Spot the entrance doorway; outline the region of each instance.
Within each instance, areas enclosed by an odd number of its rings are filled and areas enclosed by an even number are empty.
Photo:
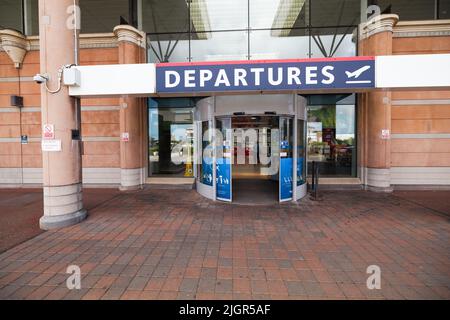
[[[272,154],[272,143],[271,139],[273,130],[279,129],[279,117],[275,116],[255,116],[235,116],[231,118],[234,141],[233,142],[233,153],[232,174],[234,202],[240,204],[272,204],[278,202],[279,174],[279,168]]]
[[[294,140],[294,117],[270,115],[240,115],[231,117],[217,117],[215,123],[215,131],[214,144],[216,164],[216,199],[224,201],[246,204],[268,204],[292,200],[294,196]]]
[[[306,99],[296,95],[281,95],[220,96],[201,99],[197,102],[194,114],[194,146],[195,162],[194,171],[197,191],[204,196],[213,200],[249,204],[270,204],[287,201],[296,201],[306,195],[306,149]]]

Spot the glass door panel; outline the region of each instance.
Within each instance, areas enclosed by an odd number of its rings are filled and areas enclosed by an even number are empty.
[[[213,186],[213,175],[214,149],[212,143],[214,138],[213,135],[212,121],[207,120],[201,122],[202,141],[202,158],[200,170],[200,178],[201,183],[209,186]]]
[[[286,117],[280,117],[279,121],[280,143],[280,159],[279,182],[279,200],[280,202],[292,200],[293,194],[293,126],[293,119]]]
[[[305,144],[306,139],[305,128],[305,120],[297,120],[297,186],[303,185],[306,181],[306,164],[305,157],[306,153]]]
[[[219,200],[228,201],[232,202],[232,148],[232,141],[233,131],[231,127],[231,118],[220,118],[216,120],[216,134],[220,136],[216,138],[217,151],[216,156],[216,198]]]

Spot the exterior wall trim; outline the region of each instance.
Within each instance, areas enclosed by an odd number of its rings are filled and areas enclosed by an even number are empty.
[[[394,185],[450,185],[450,167],[391,167],[391,183]]]
[[[450,139],[450,133],[425,133],[419,134],[421,133],[417,134],[391,134],[391,139]]]
[[[393,32],[395,26],[398,22],[399,16],[395,14],[386,14],[378,16],[373,18],[365,23],[362,23],[360,28],[361,32],[361,40],[368,38],[376,34],[383,32]]]
[[[25,35],[15,30],[9,29],[2,29],[0,32],[0,39],[1,47],[8,55],[14,64],[15,68],[20,68],[26,54],[29,49],[28,42]]]
[[[117,42],[125,41],[137,45],[138,47],[145,48],[146,46],[146,36],[144,32],[142,32],[135,28],[131,26],[127,25],[117,25],[113,30],[114,35],[117,37]]]
[[[450,19],[445,20],[434,20],[412,21],[406,21],[397,23],[393,30],[393,38],[412,37],[421,37],[444,36],[450,36]]]
[[[41,112],[41,108],[39,107],[24,107],[19,109],[18,107],[10,106],[12,107],[8,107],[0,108],[0,113],[13,113],[17,112],[28,113]]]
[[[0,143],[8,143],[15,142],[19,143],[21,142],[21,138],[19,137],[0,137]],[[28,137],[28,141],[29,143],[34,142],[41,142],[41,137]]]
[[[0,108],[0,113],[17,112],[21,111],[22,112],[41,112],[41,107],[24,107],[19,109],[18,107],[12,106],[8,107]],[[122,108],[119,106],[82,106],[80,111],[118,111]]]
[[[34,82],[33,77],[4,77],[0,78],[0,83],[17,82]]]
[[[43,172],[42,168],[0,168],[0,188],[14,186],[13,187],[34,185],[42,187],[42,178]],[[120,168],[82,168],[83,184],[90,185],[112,185],[116,186],[120,185],[121,177]]]
[[[145,168],[141,168],[131,169],[122,168],[120,171],[121,190],[131,190],[140,189],[143,184],[145,184],[145,180],[144,178],[145,172]]]
[[[391,191],[391,187],[390,168],[373,168],[361,167],[361,178],[364,184],[369,187],[373,187],[379,190],[384,191]]]
[[[79,38],[80,44],[79,42],[80,49],[105,48],[118,48],[118,43],[116,35],[113,33],[92,33],[90,34],[80,34]],[[39,51],[39,36],[24,36],[24,43],[23,48],[29,51]],[[0,51],[5,51],[1,45],[0,47]]]
[[[81,111],[119,111],[121,108],[122,107],[118,105],[116,106],[83,106],[81,107]]]
[[[403,106],[408,105],[406,106],[419,105],[450,105],[450,99],[422,99],[418,100],[392,100],[391,102],[392,106]]]
[[[96,137],[91,136],[87,137],[82,137],[82,141],[87,142],[119,142],[121,138],[117,137]],[[0,137],[0,143],[5,143],[16,142],[20,143],[22,138],[18,137]],[[29,137],[27,142],[41,142],[42,138],[40,137]]]
[[[82,141],[85,142],[119,142],[120,140],[120,138],[118,137],[94,137],[90,136],[88,137],[84,136],[86,137],[82,137]]]

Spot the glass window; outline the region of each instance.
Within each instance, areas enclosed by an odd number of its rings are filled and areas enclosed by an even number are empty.
[[[314,58],[348,56],[356,56],[356,39],[353,32],[356,28],[350,27],[339,28],[315,28],[311,29],[311,57]]]
[[[288,158],[292,158],[293,156],[293,119],[291,118],[284,117],[280,117],[280,128],[279,126],[280,134],[280,151],[281,157]]]
[[[315,27],[332,26],[355,26],[359,24],[360,20],[361,0],[311,0],[310,11],[311,26]]]
[[[38,0],[24,0],[23,4],[24,6],[24,31],[26,35],[38,35],[39,33],[39,24],[38,19],[39,21],[38,4]]]
[[[249,6],[250,19],[249,24],[251,29],[256,29],[269,28],[276,29],[283,28],[285,29],[300,28],[306,27],[309,15],[309,0],[249,0]]]
[[[354,95],[345,96],[339,95],[324,95],[322,96],[313,96],[308,103],[308,163],[315,161],[320,163],[320,174],[323,176],[356,176],[356,126]],[[309,174],[312,166],[308,166]]]
[[[148,45],[148,60],[150,63],[171,62],[189,62],[189,33],[176,33],[174,34],[149,34],[147,39]]]
[[[248,0],[190,0],[190,13],[193,29],[197,32],[216,30],[227,30],[248,29]]]
[[[306,181],[306,162],[305,155],[306,157],[305,138],[306,129],[304,120],[297,120],[297,186],[304,184]]]
[[[437,9],[438,17],[436,18],[441,19],[450,19],[450,0],[438,0],[438,7]]]
[[[429,0],[372,0],[371,4],[378,5],[380,8],[381,12],[386,14],[391,13],[399,15],[400,21],[423,20],[430,20],[435,19],[435,1]]]
[[[187,0],[183,1],[175,0],[160,1],[156,0],[143,0],[143,20],[144,30],[149,32],[149,62],[217,61],[226,60],[311,58],[352,56],[356,55],[358,38],[356,32],[361,16],[361,0]],[[382,13],[398,13],[402,20],[433,19],[435,17],[444,18],[449,16],[450,0],[382,0],[367,0],[368,5],[379,5]]]
[[[129,0],[81,0],[79,1],[81,17],[81,33],[91,33],[112,32],[115,26],[127,22],[131,24],[129,17]]]
[[[188,1],[172,0],[142,0],[142,14],[144,18],[143,21],[143,31],[150,33],[164,33],[185,32],[189,32],[189,12]]]
[[[212,144],[213,140],[213,132],[212,121],[202,121],[201,124],[202,146],[200,170],[199,178],[202,183],[206,185],[213,186],[213,148]]]
[[[4,0],[0,2],[0,28],[14,29],[18,31],[23,32],[22,7],[22,1],[12,0]]]
[[[171,97],[166,99],[149,99],[149,175],[158,175],[193,176],[193,117],[192,113],[193,103],[191,99],[183,98],[175,99]]]
[[[244,60],[248,59],[248,31],[231,31],[229,32],[216,32],[194,33],[191,40],[191,61],[212,61],[235,60]]]
[[[298,30],[294,30],[265,30],[250,31],[250,58],[254,60],[265,59],[284,59],[307,58],[309,50],[309,38],[307,29]],[[289,34],[294,31],[297,35],[295,36]]]
[[[360,16],[361,0],[311,0],[310,8],[311,20],[311,26],[315,27],[328,26],[347,26],[351,25],[355,26],[359,24],[360,20]]]

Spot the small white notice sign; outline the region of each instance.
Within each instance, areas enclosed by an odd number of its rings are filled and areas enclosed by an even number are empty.
[[[52,152],[56,152],[61,151],[61,140],[42,140],[41,144],[42,150],[43,151]]]
[[[381,133],[381,137],[383,140],[387,140],[390,139],[390,130],[388,129],[382,129]]]

